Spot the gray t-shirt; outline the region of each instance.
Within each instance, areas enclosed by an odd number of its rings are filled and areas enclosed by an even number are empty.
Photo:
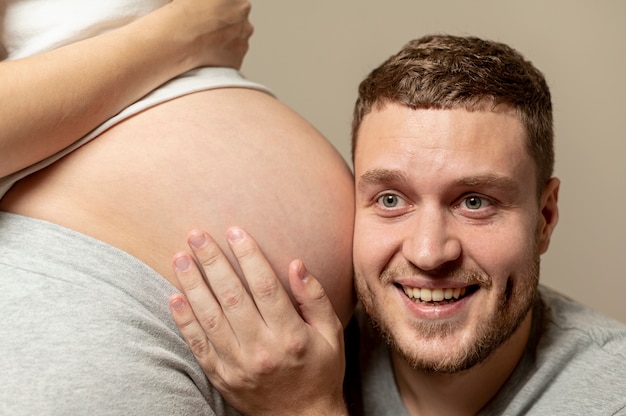
[[[16,215],[0,212],[0,348],[0,414],[5,415],[212,415],[237,415],[210,385],[178,331],[169,313],[168,297],[177,290],[160,275],[130,255],[102,242],[53,224]]]
[[[540,299],[534,307],[532,333],[523,357],[512,375],[496,396],[479,414],[484,415],[626,415],[626,326],[593,311],[544,286],[540,286]],[[359,342],[348,337],[348,361],[352,351],[359,349],[359,373],[347,375],[347,393],[349,397],[361,397],[361,402],[351,403],[355,413],[376,416],[409,416],[399,395],[391,365],[388,347],[380,340],[359,310]]]

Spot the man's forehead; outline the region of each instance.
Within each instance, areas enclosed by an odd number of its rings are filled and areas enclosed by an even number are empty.
[[[462,109],[446,110],[414,110],[404,107],[388,105],[369,114],[360,131],[354,157],[356,186],[362,191],[387,184],[397,185],[421,182],[427,179],[438,183],[442,186],[488,186],[493,189],[511,189],[518,186],[505,178],[518,178],[520,174],[529,177],[535,174],[534,163],[528,152],[523,127],[517,115],[507,112],[478,111],[474,112]]]
[[[374,109],[365,116],[357,133],[354,151],[355,165],[365,146],[367,152],[374,150],[376,154],[398,152],[404,150],[410,151],[417,143],[422,149],[454,146],[460,148],[465,146],[471,149],[479,143],[486,147],[498,146],[499,142],[508,142],[506,147],[512,151],[519,151],[526,148],[526,137],[524,125],[515,111],[509,108],[470,111],[463,108],[445,109],[413,109],[397,103],[388,103]]]

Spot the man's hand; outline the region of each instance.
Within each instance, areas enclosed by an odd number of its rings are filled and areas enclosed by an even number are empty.
[[[247,414],[262,415],[324,415],[347,414],[342,398],[342,384],[345,367],[343,336],[343,329],[321,285],[297,259],[289,267],[289,284],[301,311],[300,316],[255,241],[241,229],[232,228],[227,235],[229,244],[245,277],[249,293],[216,243],[205,232],[193,231],[189,237],[189,244],[208,281],[208,285],[190,254],[178,253],[174,258],[174,269],[185,296],[176,293],[170,300],[170,306],[174,319],[187,343],[211,382],[234,407]]]

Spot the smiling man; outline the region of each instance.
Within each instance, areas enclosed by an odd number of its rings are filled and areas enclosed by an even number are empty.
[[[547,250],[558,216],[559,179],[552,177],[554,160],[551,98],[544,77],[532,64],[506,45],[473,38],[434,36],[413,41],[369,75],[360,87],[353,127],[353,148],[356,185],[356,211],[354,245],[355,282],[360,301],[376,332],[368,330],[364,319],[360,346],[363,407],[371,414],[477,414],[522,414],[532,410],[538,414],[578,414],[583,409],[604,410],[608,415],[625,408],[625,400],[616,385],[620,379],[606,373],[612,365],[623,378],[625,372],[626,344],[624,328],[592,314],[560,295],[538,285],[540,257]],[[582,375],[596,379],[597,390],[580,383]]]
[[[540,256],[547,251],[558,217],[559,179],[552,177],[554,161],[551,95],[542,74],[520,54],[504,44],[469,37],[429,36],[411,42],[371,73],[360,85],[353,121],[353,146],[356,206],[353,249],[356,289],[361,303],[354,316],[359,327],[349,326],[346,346],[348,365],[345,388],[349,413],[372,415],[519,415],[626,414],[626,328],[539,284]],[[173,316],[208,375],[237,407],[253,414],[344,414],[347,410],[336,398],[343,367],[333,354],[339,344],[319,305],[320,296],[300,266],[290,282],[306,323],[306,331],[292,323],[300,318],[294,311],[263,310],[276,295],[259,292],[255,287],[268,288],[268,270],[254,241],[245,237],[232,245],[250,285],[254,302],[235,302],[198,295],[199,286],[210,293],[194,269],[177,274],[197,316],[182,306]],[[212,242],[195,251],[216,294],[226,281],[237,281]],[[253,340],[271,339],[271,346],[240,358],[242,334]],[[251,315],[262,315],[266,330],[254,332],[259,325],[247,324]],[[227,332],[200,325],[198,321],[228,327]],[[221,370],[227,381],[214,375]],[[327,341],[326,353],[319,339]]]
[[[515,346],[525,340],[530,324],[529,310],[535,297],[538,274],[538,254],[546,249],[551,231],[556,222],[558,179],[550,180],[542,198],[542,210],[537,210],[535,182],[527,179],[535,176],[534,163],[524,148],[523,129],[513,111],[415,110],[396,104],[386,104],[382,109],[373,111],[364,120],[357,150],[358,205],[354,246],[358,294],[368,314],[394,346],[393,357],[398,367],[412,367],[428,374],[434,372],[452,373],[468,369],[481,362],[504,344],[493,363],[513,369],[520,349]],[[514,333],[513,341],[505,344]]]

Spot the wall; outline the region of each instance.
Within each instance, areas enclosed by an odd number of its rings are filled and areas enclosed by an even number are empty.
[[[624,271],[626,240],[626,127],[626,47],[626,0],[593,0],[462,1],[444,0],[428,2],[404,0],[322,0],[305,2],[296,0],[253,0],[252,20],[256,29],[243,70],[248,77],[270,86],[279,98],[298,111],[330,139],[348,160],[351,113],[358,83],[366,74],[410,39],[429,33],[471,34],[505,42],[519,50],[543,71],[552,90],[555,118],[557,162],[556,174],[562,181],[560,200],[561,217],[549,251],[543,258],[541,281],[582,302],[626,322],[626,308],[622,299],[626,286]]]

